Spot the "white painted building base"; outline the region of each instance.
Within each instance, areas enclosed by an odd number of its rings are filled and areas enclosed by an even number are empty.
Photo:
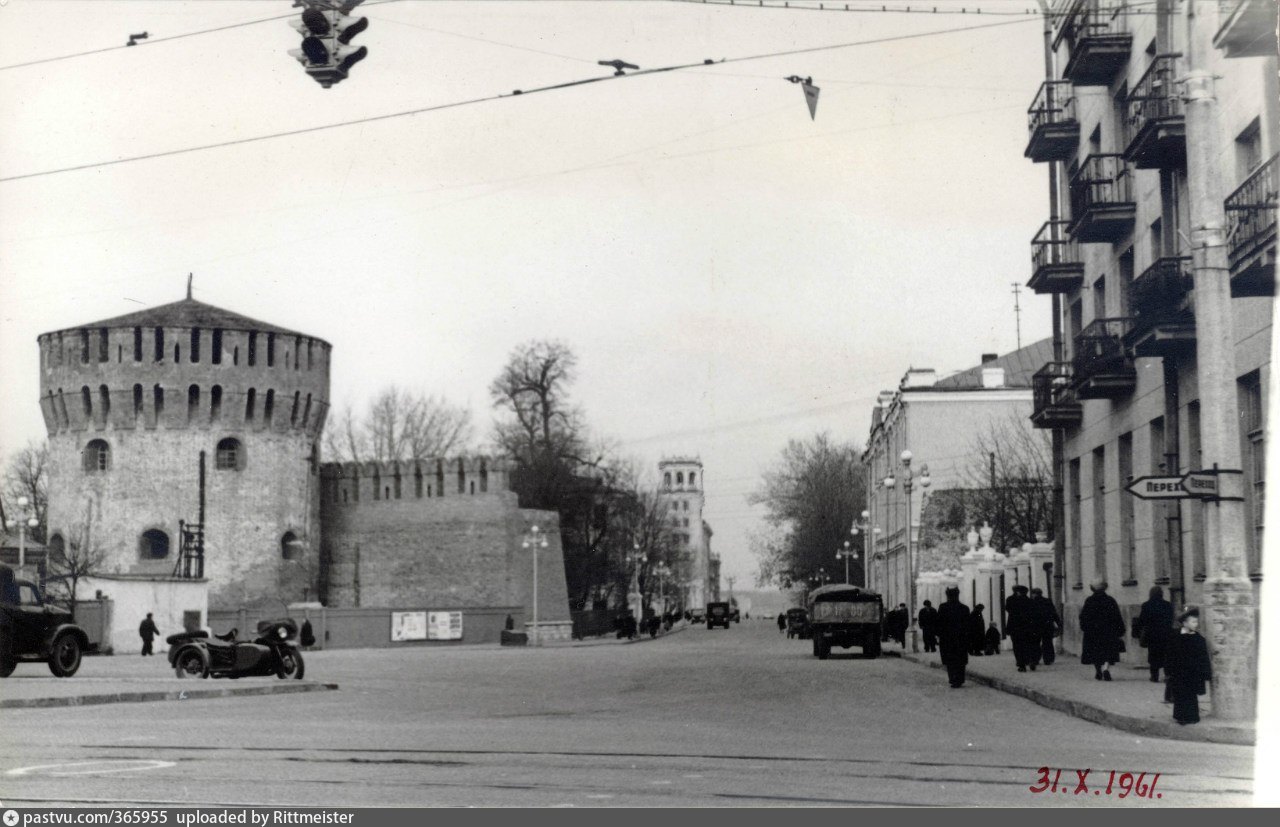
[[[205,628],[208,616],[208,581],[141,575],[101,575],[81,580],[77,587],[78,600],[92,600],[99,590],[105,599],[111,601],[110,628],[105,637],[103,649],[109,645],[113,654],[139,654],[143,645],[137,629],[149,612],[161,633],[154,644],[154,651],[158,655],[167,650],[165,637],[183,631],[184,612],[199,612],[198,628]]]

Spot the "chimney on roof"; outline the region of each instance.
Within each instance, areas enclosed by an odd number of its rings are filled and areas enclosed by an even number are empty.
[[[919,369],[909,368],[904,377],[900,385],[901,389],[932,387],[938,380],[937,371],[931,368]]]
[[[1005,372],[1003,368],[999,367],[984,367],[981,372],[982,374],[982,388],[1001,388],[1005,386]]]
[[[986,364],[990,362],[994,361],[998,358],[998,354],[994,353],[983,353],[981,356],[981,364]]]

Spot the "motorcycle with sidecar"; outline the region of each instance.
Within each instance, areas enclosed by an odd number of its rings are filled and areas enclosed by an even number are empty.
[[[295,643],[298,627],[291,618],[259,621],[256,636],[252,641],[239,640],[237,628],[223,635],[212,635],[203,630],[179,633],[168,637],[170,663],[178,677],[233,678],[274,675],[281,679],[302,679],[304,672],[304,661]]]

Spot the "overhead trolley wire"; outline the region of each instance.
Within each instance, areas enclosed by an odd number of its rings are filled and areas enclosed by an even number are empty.
[[[883,37],[851,42],[718,59],[633,71],[629,74],[597,76],[527,89],[518,89],[508,92],[344,121],[230,140],[22,174],[0,177],[2,183],[179,155],[325,131],[342,127],[361,125],[477,104],[605,82],[712,66],[829,51],[995,28],[1029,22],[1031,17],[1009,21]]]

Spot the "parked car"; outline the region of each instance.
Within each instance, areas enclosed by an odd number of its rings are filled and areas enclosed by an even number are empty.
[[[9,677],[19,662],[46,662],[55,677],[71,677],[79,670],[83,653],[90,648],[86,632],[74,623],[70,612],[47,602],[33,582],[16,578],[14,569],[0,563],[0,677]]]
[[[808,637],[808,612],[803,608],[789,608],[786,613],[787,625],[787,637],[804,639]]]
[[[709,602],[706,608],[706,620],[707,628],[710,629],[716,626],[722,626],[727,629],[730,627],[732,620],[732,613],[730,609],[730,604],[726,602]]]
[[[706,616],[704,610],[700,609],[691,609],[690,623],[695,624],[700,624],[706,622]]]
[[[820,587],[810,594],[809,630],[812,636],[814,655],[820,659],[827,659],[833,646],[844,648],[861,646],[865,657],[877,658],[881,651],[882,632],[885,614],[881,597],[878,593],[855,586],[840,584]]]

